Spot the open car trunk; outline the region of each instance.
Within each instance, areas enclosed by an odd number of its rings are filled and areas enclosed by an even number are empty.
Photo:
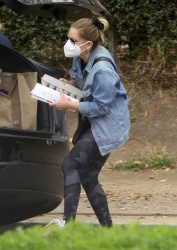
[[[8,109],[14,108],[17,99],[21,95],[20,93],[11,99],[11,95],[8,99],[9,91],[7,91],[6,86],[12,84],[8,79],[4,80],[4,76],[8,77],[17,73],[36,74],[38,83],[41,83],[41,77],[45,74],[49,75],[58,79],[66,73],[62,70],[50,67],[34,61],[0,44],[0,101],[2,105],[0,105],[0,198],[1,202],[0,211],[0,226],[6,225],[30,218],[53,210],[61,203],[63,196],[63,178],[61,168],[62,161],[69,151],[69,147],[67,135],[67,131],[66,112],[57,110],[49,107],[47,103],[36,101],[36,111],[35,122],[36,126],[32,128],[16,126],[16,119],[10,126],[6,119],[8,113],[14,113]],[[20,14],[35,15],[63,20],[72,20],[97,14],[98,15],[106,12],[105,8],[96,0],[68,0],[64,1],[56,0],[0,0],[0,6],[5,4],[13,10]],[[19,108],[16,108],[17,116],[23,106],[29,107],[29,99],[25,101],[26,94],[22,90],[23,102],[19,101]],[[13,105],[7,106],[2,100],[8,100]],[[24,120],[31,116],[26,112]],[[20,87],[25,87],[22,83]]]
[[[107,11],[101,3],[97,0],[3,0],[4,3],[13,10],[18,13],[42,16],[44,17],[55,18],[59,20],[75,20],[79,18],[85,17],[89,17],[92,15],[102,15],[106,13],[107,13]]]
[[[21,140],[31,140],[31,139],[35,140],[35,137],[39,141],[52,144],[53,142],[57,142],[66,141],[67,139],[66,117],[65,112],[50,108],[48,104],[43,102],[37,102],[37,115],[36,117],[37,121],[37,125],[36,130],[19,129],[9,128],[1,124],[0,131],[0,137],[7,137],[8,135],[12,138],[18,137],[20,141]],[[58,79],[58,78],[63,77],[65,72],[62,70],[50,67],[34,61],[23,56],[18,53],[17,52],[2,45],[0,45],[0,68],[2,71],[2,75],[5,73],[16,73],[33,72],[37,72],[37,82],[41,82],[41,77],[45,74],[52,76]]]
[[[61,171],[61,162],[69,150],[67,135],[66,112],[50,108],[48,104],[43,102],[38,101],[36,117],[37,123],[36,129],[32,130],[12,127],[3,126],[2,117],[0,123],[0,196],[1,201],[0,212],[0,226],[26,219],[42,213],[46,213],[54,209],[61,203],[63,196],[63,179]],[[10,49],[0,44],[0,68],[2,71],[0,78],[2,74],[12,73],[37,72],[37,80],[40,84],[41,77],[45,74],[58,78],[63,77],[64,71],[47,66],[29,59]],[[2,113],[2,105],[0,111]]]

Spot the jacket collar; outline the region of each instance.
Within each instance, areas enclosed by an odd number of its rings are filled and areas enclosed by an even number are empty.
[[[96,57],[97,59],[98,55],[101,51],[103,47],[99,45],[100,46],[98,46],[94,49],[90,55],[89,59],[85,68],[85,70],[89,73],[92,67],[93,63]],[[79,65],[81,65],[80,59],[81,60],[78,56],[77,60]]]
[[[90,56],[85,69],[87,72],[90,72],[91,69],[95,59],[101,51],[102,47],[103,46],[98,45],[100,46],[98,46],[94,49],[90,55]]]

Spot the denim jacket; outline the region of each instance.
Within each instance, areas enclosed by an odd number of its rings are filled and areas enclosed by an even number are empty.
[[[127,140],[129,136],[130,120],[129,115],[128,104],[128,100],[126,92],[121,82],[118,74],[111,63],[106,61],[100,61],[96,63],[92,66],[95,59],[101,56],[104,56],[112,59],[113,63],[115,64],[113,59],[107,49],[102,46],[97,46],[93,51],[90,56],[86,66],[82,73],[81,59],[78,57],[73,58],[73,63],[72,67],[70,71],[70,75],[75,78],[77,87],[83,91],[84,101],[80,102],[79,111],[83,116],[87,116],[91,124],[91,129],[95,140],[99,148],[101,154],[105,155],[109,153],[124,144]]]

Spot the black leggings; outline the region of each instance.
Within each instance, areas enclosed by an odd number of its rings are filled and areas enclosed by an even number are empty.
[[[80,196],[81,188],[81,184],[84,189],[91,205],[101,225],[106,226],[111,226],[112,223],[110,215],[106,196],[98,180],[98,176],[100,171],[102,167],[106,161],[109,155],[103,156],[100,153],[97,145],[92,134],[91,129],[88,129],[86,133],[80,138],[63,162],[62,167],[63,172],[64,176],[64,219],[67,223],[70,219],[75,219],[77,211]]]

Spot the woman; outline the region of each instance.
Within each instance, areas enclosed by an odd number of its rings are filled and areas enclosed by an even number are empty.
[[[109,25],[106,19],[102,18],[90,19],[85,18],[77,21],[72,24],[69,30],[66,43],[64,47],[64,52],[66,57],[73,57],[73,64],[70,73],[72,79],[70,82],[82,90],[84,98],[82,102],[73,102],[65,97],[62,91],[60,91],[61,98],[49,106],[61,110],[71,109],[79,112],[82,116],[87,117],[90,125],[85,132],[79,139],[74,146],[67,157],[63,160],[62,168],[64,176],[64,215],[63,219],[66,223],[70,220],[75,219],[82,185],[85,191],[89,201],[101,225],[110,227],[112,223],[107,201],[106,196],[98,180],[98,176],[110,153],[112,151],[120,147],[128,139],[129,127],[130,127],[128,105],[127,95],[118,75],[116,66],[114,61],[108,50],[101,45],[104,41],[104,32],[107,31]],[[100,57],[109,58],[110,61],[104,60],[95,63],[95,60]],[[62,221],[58,220],[51,221],[62,226]]]

